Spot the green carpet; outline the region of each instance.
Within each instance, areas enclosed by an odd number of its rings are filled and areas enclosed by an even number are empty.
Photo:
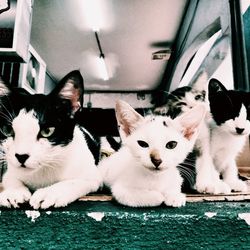
[[[100,249],[176,249],[188,249],[192,250],[199,249],[250,249],[250,203],[244,202],[219,202],[187,203],[186,207],[178,208],[170,208],[165,206],[154,208],[142,208],[136,209],[121,206],[113,201],[109,202],[78,201],[65,208],[46,210],[48,211],[31,211],[27,206],[20,209],[6,209],[2,208],[0,214],[0,249]]]

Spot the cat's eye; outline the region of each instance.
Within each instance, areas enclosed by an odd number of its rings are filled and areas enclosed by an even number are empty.
[[[142,148],[146,148],[149,147],[148,143],[144,142],[146,141],[138,140],[137,142],[139,146],[144,147]]]
[[[10,137],[14,136],[14,131],[11,125],[4,125],[1,129],[2,134],[6,136],[6,137]]]
[[[47,127],[49,128],[45,128],[40,131],[40,134],[41,136],[46,138],[51,136],[54,132],[55,131],[55,127]]]
[[[195,100],[199,100],[202,99],[202,95],[196,95],[195,98]]]
[[[177,142],[175,141],[170,141],[166,144],[166,148],[169,149],[173,149],[177,146]]]

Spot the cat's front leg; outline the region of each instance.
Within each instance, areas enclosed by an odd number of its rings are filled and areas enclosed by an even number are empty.
[[[164,194],[165,198],[164,202],[167,206],[178,207],[185,206],[186,202],[186,198],[185,194],[178,192],[179,193],[173,192],[169,192]]]
[[[101,180],[99,178],[90,180],[82,179],[75,179],[62,181],[45,188],[42,188],[35,191],[30,200],[30,205],[35,209],[41,208],[44,209],[51,207],[63,207],[76,200],[82,196],[88,194],[88,193],[97,191],[97,190],[101,184]]]
[[[197,158],[196,163],[196,181],[195,186],[196,190],[200,193],[208,193],[213,194],[216,192],[216,188],[215,184],[213,180],[213,171],[215,171],[211,156],[209,154],[207,151],[209,149],[205,149],[203,148],[207,145],[203,145],[200,154]]]
[[[207,152],[203,152],[197,159],[196,164],[196,172],[197,170],[196,182],[195,186],[196,190],[200,193],[219,194],[228,194],[231,192],[231,188],[224,182],[220,179],[219,174],[216,169],[214,165],[213,161],[211,157]]]
[[[164,196],[164,201],[165,205],[174,207],[178,207],[185,206],[186,202],[186,195],[181,192],[181,188],[183,181],[182,177],[181,177],[179,171],[178,173],[177,169],[172,169],[171,172],[168,172],[164,179],[164,184],[162,192]]]
[[[3,179],[3,186],[4,190],[0,193],[0,206],[7,207],[12,207],[17,208],[21,204],[26,202],[29,201],[30,197],[31,197],[31,193],[27,187],[20,181],[10,174],[7,171]]]
[[[134,207],[153,207],[158,206],[162,204],[164,200],[164,197],[159,191],[155,190],[149,190],[135,187],[131,187],[125,186],[119,183],[115,183],[111,188],[111,191],[114,197],[117,201],[119,203],[127,206]]]
[[[231,191],[231,189],[229,185],[220,179],[219,174],[215,168],[211,168],[211,166],[206,165],[204,166],[207,166],[207,169],[204,169],[198,173],[197,174],[196,181],[196,185],[195,185],[198,192],[202,193],[215,194],[215,195],[220,194],[229,194]]]
[[[224,171],[222,175],[223,175],[223,179],[226,184],[229,185],[232,190],[236,192],[245,192],[248,190],[248,186],[247,186],[246,182],[243,181],[239,179],[238,174],[238,169],[236,163],[234,159],[232,159],[227,166]]]

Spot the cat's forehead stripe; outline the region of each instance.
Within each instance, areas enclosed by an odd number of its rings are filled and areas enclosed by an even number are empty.
[[[240,118],[245,119],[247,116],[247,111],[245,106],[243,104],[240,110],[239,117]]]

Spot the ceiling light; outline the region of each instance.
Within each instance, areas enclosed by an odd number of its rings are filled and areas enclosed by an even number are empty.
[[[100,70],[102,77],[103,80],[105,81],[109,80],[109,77],[106,63],[105,62],[104,57],[100,56],[99,60],[100,64]]]

